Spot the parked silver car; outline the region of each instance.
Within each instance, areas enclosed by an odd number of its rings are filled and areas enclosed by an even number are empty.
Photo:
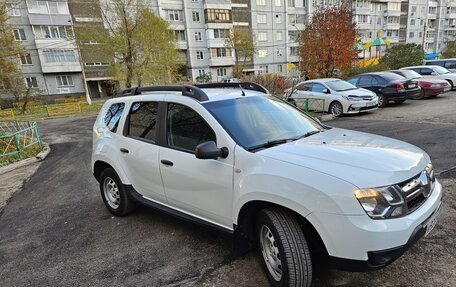
[[[306,110],[323,111],[331,113],[338,117],[344,114],[351,114],[370,111],[378,109],[378,98],[376,94],[368,90],[362,88],[358,88],[350,83],[346,81],[334,78],[311,80],[300,83],[287,91],[285,97],[291,103],[302,109]]]

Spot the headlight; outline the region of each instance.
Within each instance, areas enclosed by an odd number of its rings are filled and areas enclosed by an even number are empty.
[[[348,96],[341,96],[345,99],[351,101],[361,101],[362,99],[358,97],[354,96],[350,96],[352,95]]]
[[[393,186],[379,188],[359,189],[355,191],[354,195],[358,200],[363,208],[370,217],[376,219],[382,219],[399,217],[405,215],[406,211],[405,202],[401,194],[401,188],[395,185]]]

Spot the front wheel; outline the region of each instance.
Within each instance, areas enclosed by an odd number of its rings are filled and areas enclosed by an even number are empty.
[[[261,253],[262,264],[271,285],[277,287],[306,287],[310,286],[312,279],[312,264],[309,249],[303,232],[295,217],[285,210],[278,208],[270,208],[260,211],[257,220],[257,226],[256,230],[258,246]]]
[[[329,108],[329,112],[333,114],[334,116],[339,117],[343,114],[343,107],[341,103],[339,102],[332,102]]]
[[[378,94],[378,107],[384,107],[386,106],[388,102],[386,98],[383,94]]]

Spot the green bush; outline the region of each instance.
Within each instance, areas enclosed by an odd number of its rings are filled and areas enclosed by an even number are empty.
[[[383,63],[379,63],[381,64],[364,67],[354,66],[350,69],[349,77],[365,73],[379,72],[389,70],[388,66]]]

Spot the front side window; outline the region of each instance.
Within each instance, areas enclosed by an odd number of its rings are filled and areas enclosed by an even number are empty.
[[[323,93],[326,89],[326,87],[320,84],[313,84],[312,88],[312,92],[321,93]]]
[[[158,102],[137,102],[132,104],[130,111],[127,130],[126,135],[133,138],[143,139],[155,143],[156,141],[157,120],[158,106]]]
[[[168,106],[167,125],[167,144],[168,146],[184,150],[194,152],[196,146],[203,142],[210,141],[216,142],[216,137],[214,132],[211,128],[201,116],[193,110],[181,104],[170,103]]]
[[[116,104],[112,104],[105,115],[104,120],[104,122],[108,129],[112,132],[116,132],[118,124],[120,120],[125,104],[123,103],[114,103]]]

